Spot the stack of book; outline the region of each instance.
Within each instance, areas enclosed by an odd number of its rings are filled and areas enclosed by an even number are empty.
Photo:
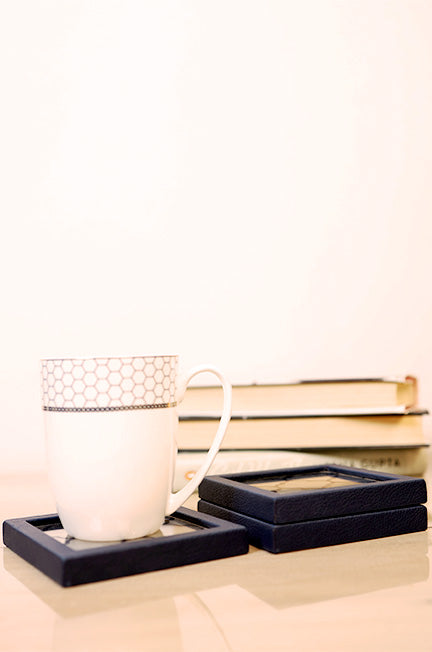
[[[301,381],[279,384],[233,385],[233,413],[222,446],[208,473],[219,474],[331,463],[406,475],[422,476],[426,470],[428,445],[424,433],[423,416],[429,412],[417,406],[417,379],[411,376],[400,378],[373,378]],[[189,387],[179,408],[178,455],[174,487],[175,491],[183,486],[201,464],[215,434],[222,409],[223,396],[221,388],[206,386]]]

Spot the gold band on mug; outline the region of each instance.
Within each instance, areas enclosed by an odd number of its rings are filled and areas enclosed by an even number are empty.
[[[175,407],[177,406],[177,402],[173,402],[171,403],[151,404],[123,406],[101,407],[54,407],[44,406],[41,408],[45,411],[58,412],[97,412],[120,411],[144,409],[155,409]]]

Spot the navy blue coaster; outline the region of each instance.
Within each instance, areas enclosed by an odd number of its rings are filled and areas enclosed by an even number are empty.
[[[198,504],[199,511],[246,527],[248,531],[249,542],[256,547],[275,553],[289,552],[312,548],[348,543],[421,531],[427,529],[427,509],[422,505],[411,507],[357,514],[278,525],[274,525],[224,508],[206,501],[200,500]]]
[[[249,516],[273,524],[282,524],[401,508],[420,505],[428,500],[425,479],[402,476],[335,465],[319,465],[307,467],[229,474],[222,476],[207,476],[199,486],[199,495],[201,499],[231,511]]]
[[[201,514],[186,508],[181,508],[168,518],[159,531],[152,535],[138,539],[118,542],[89,542],[69,537],[64,530],[57,514],[7,520],[3,524],[3,539],[6,546],[51,578],[63,586],[69,586],[109,579],[244,554],[248,552],[247,530],[243,527],[208,515]]]

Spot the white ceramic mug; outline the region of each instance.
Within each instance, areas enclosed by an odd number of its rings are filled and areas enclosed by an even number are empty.
[[[77,538],[95,541],[110,541],[136,538],[158,531],[166,516],[178,509],[197,487],[208,470],[221,444],[231,416],[231,385],[219,370],[209,365],[194,367],[181,382],[178,376],[178,355],[147,355],[130,357],[107,357],[42,359],[42,396],[47,442],[48,470],[61,522],[68,534]],[[223,412],[213,443],[202,466],[185,487],[176,493],[171,493],[177,449],[175,440],[178,421],[176,405],[182,399],[187,385],[192,378],[202,372],[214,373],[221,383],[224,391]]]

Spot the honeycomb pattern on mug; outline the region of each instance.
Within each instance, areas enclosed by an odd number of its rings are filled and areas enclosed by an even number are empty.
[[[149,357],[111,358],[42,360],[42,400],[44,410],[84,411],[163,407],[175,405],[176,393],[177,358],[173,356],[153,356]]]

